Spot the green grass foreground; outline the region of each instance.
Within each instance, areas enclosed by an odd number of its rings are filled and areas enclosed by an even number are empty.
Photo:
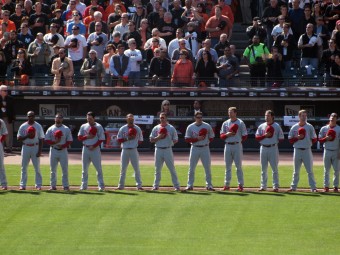
[[[139,254],[143,255],[158,254],[203,254],[309,254],[338,254],[340,247],[338,236],[340,221],[338,213],[340,197],[335,193],[319,194],[304,192],[288,193],[258,192],[214,192],[198,191],[178,193],[171,191],[110,191],[103,192],[91,191],[81,192],[74,190],[70,192],[28,191],[11,190],[0,193],[1,208],[0,213],[0,254]],[[260,178],[260,167],[245,166],[245,174],[246,186],[258,187]],[[104,176],[107,186],[116,186],[118,181],[119,166],[104,166]],[[18,185],[20,176],[20,166],[6,166],[9,185]],[[292,171],[291,167],[280,167],[281,186],[288,187],[291,180]],[[141,171],[144,185],[151,186],[153,179],[153,167],[143,166]],[[81,166],[70,166],[70,182],[74,185],[80,185]],[[213,167],[214,186],[223,186],[224,167]],[[187,174],[187,166],[177,167],[181,184],[185,186]],[[201,166],[197,170],[196,186],[204,186],[203,170]],[[170,187],[171,183],[167,169],[163,169],[162,185]],[[322,186],[322,167],[314,167],[318,186]],[[49,171],[47,166],[42,167],[44,185],[49,185]],[[308,187],[305,170],[301,169],[301,187]],[[92,185],[96,185],[95,172],[91,167],[89,180]],[[127,185],[134,185],[131,167],[127,175]],[[33,186],[33,169],[29,168],[29,183]],[[235,174],[232,186],[236,186]]]

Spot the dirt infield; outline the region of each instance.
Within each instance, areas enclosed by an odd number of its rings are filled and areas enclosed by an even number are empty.
[[[102,164],[105,165],[115,164],[116,165],[120,163],[120,152],[102,152]],[[243,165],[259,165],[259,152],[245,152],[243,158]],[[189,152],[174,152],[175,163],[179,165],[188,165]],[[10,164],[21,165],[21,157],[19,152],[16,153],[6,154],[5,160],[5,164]],[[154,163],[153,152],[140,152],[140,163],[146,165],[153,165]],[[280,165],[292,165],[293,152],[280,152]],[[212,165],[224,165],[223,152],[212,152],[211,155],[212,161]],[[69,164],[81,164],[81,152],[69,152]],[[322,165],[322,153],[318,152],[313,154],[314,160],[313,159],[314,165]],[[41,165],[49,165],[49,160],[48,153],[44,152],[41,158]]]

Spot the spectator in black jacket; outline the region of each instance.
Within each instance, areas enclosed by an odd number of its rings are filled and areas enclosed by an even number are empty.
[[[218,55],[218,57],[220,57],[224,55],[224,49],[229,46],[230,46],[230,44],[228,40],[226,39],[228,38],[227,34],[224,33],[220,35],[220,39],[218,43],[219,44],[216,44],[214,48],[216,51]]]
[[[171,63],[169,59],[167,58],[167,54],[166,50],[163,50],[157,47],[154,51],[154,57],[151,61],[149,71],[149,76],[152,80],[153,85],[164,86],[169,86],[170,84],[171,68]]]
[[[252,44],[252,39],[254,36],[255,35],[259,36],[260,42],[264,44],[267,34],[266,30],[262,27],[262,25],[261,21],[259,17],[254,17],[253,20],[253,25],[248,27],[246,30],[247,35],[249,39],[249,45]]]
[[[280,9],[278,5],[278,0],[270,0],[270,6],[266,7],[264,10],[262,18],[264,23],[266,27],[267,37],[267,45],[268,49],[270,49],[273,43],[273,39],[271,35],[272,30],[275,25],[276,23],[277,25],[277,17],[281,14]]]

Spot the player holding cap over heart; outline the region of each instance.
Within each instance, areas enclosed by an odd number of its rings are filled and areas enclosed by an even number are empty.
[[[195,122],[189,125],[186,130],[185,137],[185,141],[191,144],[190,154],[189,158],[190,164],[189,163],[188,181],[187,185],[186,190],[193,190],[194,181],[195,177],[195,172],[198,161],[200,159],[205,170],[206,180],[206,189],[210,191],[214,191],[211,178],[211,161],[209,144],[215,136],[211,126],[207,123],[202,120],[203,116],[202,112],[196,112],[194,116],[195,116]]]
[[[78,140],[82,141],[83,145],[82,154],[82,181],[81,185],[80,190],[86,190],[88,186],[88,171],[91,161],[97,172],[97,176],[98,188],[99,191],[105,191],[105,186],[103,178],[102,166],[101,161],[101,155],[100,144],[105,141],[105,136],[103,127],[95,121],[95,113],[91,111],[86,114],[87,122],[80,127],[78,134]]]
[[[278,143],[284,139],[283,131],[278,123],[274,121],[275,113],[271,110],[267,110],[265,113],[265,123],[261,124],[258,128],[255,135],[256,140],[260,142],[261,146],[260,150],[261,170],[261,185],[259,191],[265,191],[267,188],[267,182],[268,176],[267,172],[268,168],[268,161],[272,169],[273,185],[273,191],[278,193],[279,189],[279,177],[278,168],[279,156]]]
[[[173,126],[168,123],[166,113],[162,112],[159,114],[160,120],[160,124],[156,125],[152,130],[150,134],[150,142],[155,144],[155,178],[153,186],[153,190],[158,190],[161,178],[161,171],[164,163],[164,161],[170,172],[175,191],[180,191],[180,185],[178,179],[176,170],[174,164],[174,160],[172,148],[174,144],[178,142],[178,135],[176,130]]]
[[[225,173],[224,186],[223,190],[226,191],[230,190],[230,184],[232,176],[232,166],[233,160],[235,164],[238,182],[238,191],[243,192],[244,182],[242,166],[243,149],[242,142],[246,140],[248,135],[246,127],[244,123],[241,119],[237,118],[237,107],[230,107],[228,110],[229,119],[223,123],[221,129],[220,134],[220,138],[225,141],[224,153],[225,167],[226,165]]]
[[[139,164],[139,154],[137,148],[139,144],[143,142],[143,136],[140,127],[134,124],[134,115],[130,113],[131,114],[127,114],[126,119],[127,124],[121,127],[118,132],[117,136],[117,140],[121,145],[122,150],[121,155],[121,165],[119,182],[118,186],[118,190],[123,190],[125,186],[125,181],[127,168],[130,160],[135,173],[135,178],[137,190],[143,190]]]
[[[288,137],[290,143],[292,143],[294,148],[294,157],[293,155],[294,164],[293,181],[292,179],[291,187],[287,192],[296,191],[297,186],[299,181],[300,174],[300,170],[302,163],[303,163],[307,172],[309,184],[312,192],[317,192],[315,180],[313,170],[313,157],[311,148],[312,144],[316,142],[317,138],[314,127],[309,123],[307,121],[307,114],[306,110],[300,110],[298,114],[299,122],[291,127]]]
[[[62,181],[63,189],[67,191],[69,190],[68,171],[68,154],[67,147],[71,144],[73,140],[71,130],[67,126],[63,124],[63,116],[60,112],[55,115],[55,124],[49,127],[45,135],[45,142],[50,145],[50,151],[49,155],[50,159],[50,169],[51,173],[50,180],[50,190],[56,190],[57,180],[57,168],[59,162],[62,170]]]
[[[334,172],[333,181],[333,191],[338,193],[339,179],[338,156],[339,151],[339,147],[340,127],[336,124],[338,117],[337,113],[332,113],[329,118],[329,123],[321,128],[319,134],[319,139],[320,143],[323,143],[324,151],[323,155],[324,169],[324,192],[329,192],[329,188],[330,182],[329,176],[331,167],[333,167]]]

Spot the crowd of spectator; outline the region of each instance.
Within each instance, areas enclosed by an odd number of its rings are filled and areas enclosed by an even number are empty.
[[[240,71],[240,63],[249,64],[251,86],[281,86],[289,75],[298,69],[307,76],[317,74],[330,79],[332,87],[340,85],[340,7],[339,0],[254,0],[250,1],[234,0],[153,0],[149,1],[141,0],[68,0],[38,0],[34,3],[30,0],[3,0],[0,4],[1,9],[0,30],[0,78],[3,83],[14,80],[21,85],[40,85],[45,83],[47,78],[54,75],[53,86],[144,86],[142,71],[147,70],[148,81],[157,86],[233,86]],[[245,30],[249,38],[249,45],[242,54],[237,54],[235,45],[230,45],[236,14],[241,9],[243,25],[248,25]]]

